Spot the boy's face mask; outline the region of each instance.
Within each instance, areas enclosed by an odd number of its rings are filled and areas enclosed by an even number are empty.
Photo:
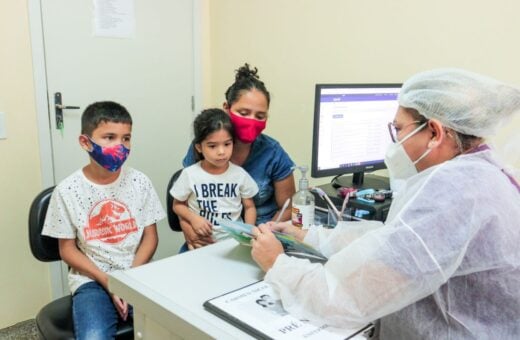
[[[111,146],[103,147],[94,142],[90,137],[88,137],[92,145],[92,150],[88,152],[91,157],[100,165],[104,168],[111,172],[115,172],[119,170],[128,157],[130,150],[131,149],[127,148],[122,144]]]
[[[261,121],[251,118],[246,118],[234,113],[229,109],[229,114],[231,122],[234,128],[234,132],[238,140],[244,143],[253,143],[256,139],[266,127],[266,120]]]

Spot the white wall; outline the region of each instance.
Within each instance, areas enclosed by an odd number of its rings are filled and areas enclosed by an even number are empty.
[[[0,8],[0,112],[5,112],[8,138],[0,141],[0,226],[1,233],[0,242],[0,328],[34,317],[38,309],[50,300],[50,286],[48,266],[34,259],[30,253],[27,230],[28,210],[33,197],[41,190],[39,151],[36,112],[35,107],[28,19],[26,1],[10,0],[1,0]]]
[[[266,132],[279,140],[296,163],[311,165],[312,122],[315,83],[402,82],[414,72],[442,66],[460,67],[489,75],[504,81],[520,85],[518,65],[520,58],[520,46],[517,42],[520,25],[517,15],[520,11],[520,2],[512,0],[498,0],[493,2],[481,0],[438,1],[412,0],[373,1],[335,0],[302,0],[298,1],[280,0],[248,1],[236,0],[210,1],[210,22],[211,61],[209,66],[212,77],[211,104],[220,106],[224,97],[223,93],[233,80],[234,70],[246,61],[256,66],[272,95],[270,118]],[[520,118],[509,127],[510,131],[519,131]],[[317,179],[314,183],[324,183],[327,179]]]

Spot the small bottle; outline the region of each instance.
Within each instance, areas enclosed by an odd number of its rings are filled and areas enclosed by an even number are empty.
[[[306,178],[307,166],[298,166],[294,167],[301,171],[301,178],[299,181],[299,190],[293,195],[292,200],[292,224],[297,227],[308,229],[314,222],[314,218],[315,200],[314,195],[310,192],[308,179]]]

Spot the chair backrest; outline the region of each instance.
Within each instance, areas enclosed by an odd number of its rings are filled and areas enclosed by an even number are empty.
[[[29,240],[31,251],[34,257],[41,261],[46,262],[61,260],[59,252],[58,239],[41,235],[42,230],[47,210],[54,187],[51,187],[44,190],[36,196],[32,203],[30,208],[28,225],[29,229]]]
[[[182,231],[179,219],[175,212],[172,210],[173,202],[173,198],[170,194],[170,190],[180,175],[183,169],[178,169],[172,176],[168,184],[166,194],[166,204],[168,221],[170,228],[174,231]]]

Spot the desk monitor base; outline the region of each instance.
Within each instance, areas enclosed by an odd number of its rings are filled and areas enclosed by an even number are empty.
[[[352,175],[345,175],[338,177],[333,180],[332,186],[336,188],[343,187],[352,187],[358,189],[364,189],[368,188],[379,189],[390,189],[389,181],[388,177],[379,176],[370,174],[363,175],[363,174],[357,173]],[[361,184],[358,184],[360,180],[361,180]]]

